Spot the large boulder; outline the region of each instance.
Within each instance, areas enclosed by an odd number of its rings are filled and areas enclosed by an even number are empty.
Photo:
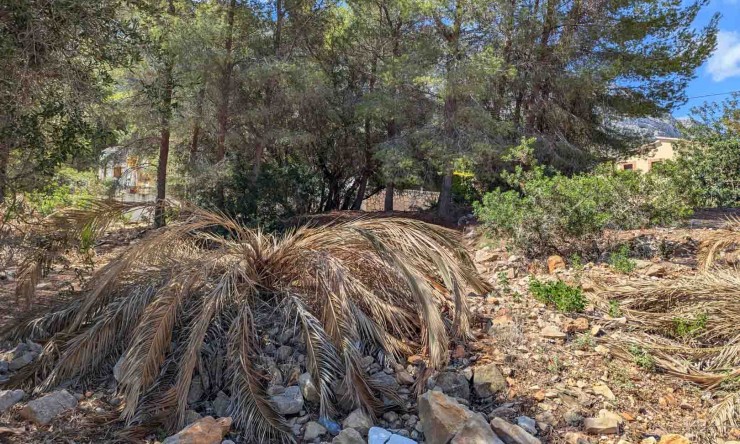
[[[455,372],[442,372],[436,377],[435,388],[439,388],[443,392],[449,396],[468,400],[470,397],[470,388],[468,379],[462,374]]]
[[[25,391],[19,389],[17,390],[0,390],[0,413],[2,413],[23,399],[25,395]]]
[[[496,364],[491,363],[491,364],[482,365],[478,366],[473,369],[473,385],[476,395],[481,398],[489,397],[503,391],[507,388],[507,384],[506,380],[498,368]]]
[[[48,394],[40,398],[31,401],[21,410],[20,414],[26,419],[41,425],[46,425],[53,419],[60,414],[77,406],[77,398],[65,390],[60,390]]]
[[[480,415],[473,414],[456,434],[450,442],[450,444],[504,444],[494,432],[484,418]]]
[[[499,438],[507,444],[541,444],[541,441],[527,432],[519,426],[510,423],[500,418],[494,418],[490,424],[492,429]]]
[[[419,399],[419,413],[422,430],[429,444],[447,444],[468,421],[472,417],[473,413],[464,406],[460,404],[453,398],[448,396],[441,392],[432,390],[425,393]]]
[[[189,425],[174,435],[167,437],[161,444],[220,444],[223,438],[230,429],[232,422],[232,418],[230,417],[215,419],[211,416],[207,416]]]

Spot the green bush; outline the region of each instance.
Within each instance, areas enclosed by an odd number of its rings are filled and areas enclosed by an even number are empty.
[[[629,171],[615,171],[611,165],[605,165],[590,174],[581,174],[568,177],[557,173],[549,174],[544,167],[534,164],[528,171],[518,165],[514,172],[502,176],[516,190],[504,191],[498,189],[483,196],[482,202],[475,203],[475,213],[488,231],[495,235],[509,238],[516,249],[531,257],[553,253],[566,254],[573,252],[593,252],[605,229],[631,229],[672,223],[691,214],[691,208],[676,183],[666,176]]]
[[[99,198],[106,193],[107,185],[100,181],[93,171],[78,171],[69,167],[61,167],[55,174],[49,184],[38,190],[25,194],[25,202],[34,210],[45,216],[50,214],[59,209],[67,207],[76,207],[84,205],[88,200]]]
[[[675,335],[681,338],[693,338],[706,328],[707,322],[707,317],[706,313],[701,313],[692,319],[676,318],[673,321]]]
[[[529,284],[529,289],[533,296],[539,301],[550,305],[554,305],[559,311],[566,312],[580,312],[584,310],[587,302],[580,288],[571,286],[560,280],[552,282],[543,282],[533,278]]]
[[[629,257],[629,248],[627,245],[623,245],[616,251],[611,253],[609,260],[610,265],[617,271],[623,274],[628,274],[632,272],[636,267],[636,262]]]

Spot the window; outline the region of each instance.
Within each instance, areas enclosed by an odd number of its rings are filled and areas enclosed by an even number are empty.
[[[624,171],[625,170],[634,170],[634,165],[631,163],[627,163],[622,165]]]
[[[654,166],[659,164],[663,162],[663,160],[651,160],[649,163],[649,167],[652,171],[652,169]]]
[[[113,171],[113,177],[116,178],[120,178],[122,175],[122,167],[120,166],[114,166]]]

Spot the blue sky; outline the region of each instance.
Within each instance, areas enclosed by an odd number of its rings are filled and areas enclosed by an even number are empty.
[[[697,72],[697,76],[690,84],[687,90],[687,96],[691,97],[722,93],[730,91],[740,90],[740,0],[711,0],[710,4],[701,12],[697,18],[695,25],[704,26],[715,12],[722,14],[719,24],[718,45],[714,54]],[[699,105],[706,101],[720,101],[730,96],[717,96],[711,97],[691,99],[683,106],[674,110],[673,115],[679,117],[688,115],[691,107]]]

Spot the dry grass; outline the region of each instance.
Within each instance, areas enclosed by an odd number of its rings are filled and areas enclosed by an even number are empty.
[[[729,216],[722,229],[716,231],[704,239],[700,246],[697,259],[701,271],[708,271],[714,264],[717,256],[720,251],[733,247],[740,248],[740,217],[734,216]]]
[[[454,231],[408,219],[358,219],[311,227],[303,227],[278,235],[247,229],[225,216],[190,207],[182,210],[181,221],[153,232],[96,273],[87,289],[58,309],[17,322],[4,336],[44,342],[43,355],[9,381],[13,385],[34,385],[36,391],[48,390],[63,381],[111,368],[111,363],[122,357],[119,393],[123,400],[120,419],[126,422],[128,437],[138,436],[163,423],[172,431],[183,425],[191,379],[206,346],[217,351],[227,364],[222,388],[231,395],[233,423],[248,436],[287,442],[294,440],[285,420],[274,408],[265,393],[261,337],[274,326],[298,324],[306,346],[306,365],[320,393],[320,415],[330,417],[340,404],[360,407],[374,415],[384,407],[379,394],[394,400],[395,394],[369,377],[360,364],[363,355],[374,354],[390,364],[413,352],[427,355],[429,368],[441,368],[447,362],[449,334],[463,341],[469,334],[470,319],[463,290],[488,291]],[[104,220],[81,215],[78,220],[95,220],[94,227],[104,227]],[[223,340],[208,341],[214,334]]]

